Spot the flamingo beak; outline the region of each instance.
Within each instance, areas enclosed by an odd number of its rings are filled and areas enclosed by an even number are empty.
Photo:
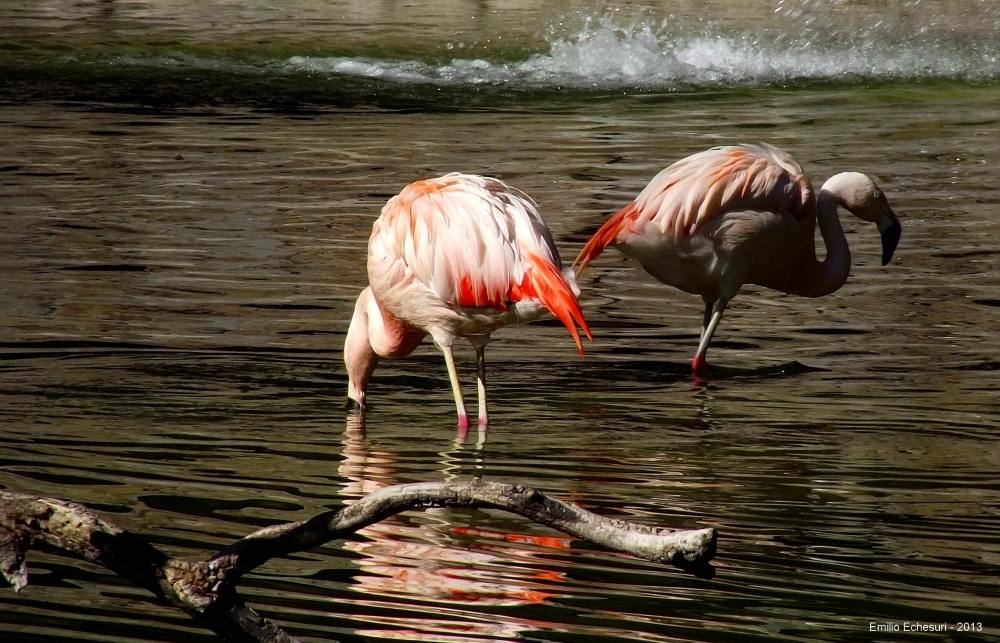
[[[887,265],[890,261],[898,244],[902,230],[900,223],[894,212],[889,210],[887,214],[880,215],[877,221],[877,226],[880,232],[882,247],[882,266]]]

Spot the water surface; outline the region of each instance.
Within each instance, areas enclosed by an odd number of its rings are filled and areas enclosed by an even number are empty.
[[[667,9],[437,4],[424,8],[358,4],[115,3],[10,3],[3,8],[7,71],[0,78],[0,273],[0,486],[80,501],[174,554],[200,557],[262,525],[307,517],[390,483],[477,478],[525,483],[603,514],[667,528],[716,527],[721,533],[715,578],[708,580],[598,549],[500,512],[442,510],[408,513],[320,549],[266,565],[243,583],[248,601],[303,640],[540,641],[900,640],[868,632],[870,621],[983,622],[981,634],[924,635],[940,640],[1000,640],[998,428],[998,147],[995,14],[981,3],[844,5],[744,3],[740,9],[710,4],[707,24],[692,2]],[[812,301],[748,287],[730,306],[709,356],[717,368],[706,382],[687,373],[700,325],[700,299],[664,287],[611,251],[582,276],[583,306],[597,339],[581,361],[564,329],[551,319],[497,332],[488,350],[493,421],[487,434],[457,438],[446,372],[432,345],[377,370],[365,423],[347,415],[340,350],[357,294],[365,284],[364,251],[371,224],[385,201],[410,181],[460,169],[500,177],[535,197],[566,258],[668,162],[716,144],[765,140],[791,151],[817,183],[841,169],[868,172],[885,188],[905,231],[892,265],[882,268],[875,228],[844,217],[855,262],[849,282],[834,295]],[[19,594],[0,590],[0,638],[16,641],[211,641],[213,636],[105,570],[63,557],[32,554],[32,584]],[[472,394],[473,350],[459,346],[459,368]],[[673,64],[701,38],[701,70]]]

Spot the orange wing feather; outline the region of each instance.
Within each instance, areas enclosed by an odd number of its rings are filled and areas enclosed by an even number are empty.
[[[639,212],[634,201],[617,212],[591,237],[574,262],[574,266],[578,273],[582,272],[591,261],[598,256],[610,245],[614,244],[621,233],[627,230]]]
[[[521,284],[511,284],[510,293],[511,301],[518,301],[527,297],[536,298],[565,325],[570,332],[582,357],[584,353],[581,339],[574,323],[578,324],[592,343],[593,338],[585,320],[576,297],[563,275],[553,264],[529,251],[525,251],[524,257],[528,265]]]
[[[394,273],[394,279],[415,278],[436,292],[448,305],[466,307],[488,307],[507,312],[512,304],[527,299],[536,299],[565,324],[582,354],[582,343],[574,321],[593,342],[572,287],[561,272],[561,260],[548,230],[530,199],[499,181],[470,175],[451,174],[443,177],[413,183],[388,202],[374,228],[369,245],[369,268]]]
[[[677,237],[694,235],[710,221],[730,211],[745,210],[762,210],[787,213],[799,220],[815,208],[815,199],[812,185],[797,162],[783,150],[766,144],[718,147],[692,155],[673,164],[654,177],[633,202],[612,216],[588,242],[573,265],[580,264],[580,271],[610,245],[621,243],[631,234],[643,234],[647,229]]]

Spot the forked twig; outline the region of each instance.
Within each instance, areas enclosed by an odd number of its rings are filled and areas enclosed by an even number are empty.
[[[30,549],[54,549],[68,552],[105,567],[143,587],[192,616],[228,641],[282,643],[294,641],[288,634],[244,604],[235,589],[239,578],[271,559],[320,546],[406,510],[434,507],[496,508],[506,510],[609,549],[658,562],[666,562],[701,575],[712,575],[708,563],[715,555],[717,535],[714,529],[669,531],[602,517],[522,485],[474,481],[396,485],[384,488],[346,507],[322,513],[308,520],[263,528],[227,547],[208,560],[193,562],[170,557],[135,535],[101,519],[84,506],[60,500],[0,492],[0,572],[18,592],[29,582],[24,554]]]

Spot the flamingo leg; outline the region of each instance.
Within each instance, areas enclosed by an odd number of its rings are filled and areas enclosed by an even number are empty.
[[[458,417],[458,427],[465,430],[468,426],[468,419],[452,351],[451,345],[446,346],[439,344],[439,348],[443,353],[446,363],[450,381],[455,399]]]
[[[708,366],[707,362],[706,355],[710,341],[715,332],[728,303],[727,299],[719,299],[715,311],[712,315],[710,320],[702,335],[700,343],[695,356],[692,362],[692,368],[696,374],[702,374],[706,371]],[[706,313],[706,318],[711,306],[707,304]]]
[[[485,352],[485,347],[489,340],[489,335],[480,337],[470,337],[470,341],[476,349],[477,359],[477,386],[479,407],[478,422],[481,425],[488,425],[488,416],[486,390]]]
[[[710,323],[713,312],[713,306],[715,302],[705,301],[705,308],[703,318],[703,323],[702,330],[699,341],[704,338],[705,333]]]

